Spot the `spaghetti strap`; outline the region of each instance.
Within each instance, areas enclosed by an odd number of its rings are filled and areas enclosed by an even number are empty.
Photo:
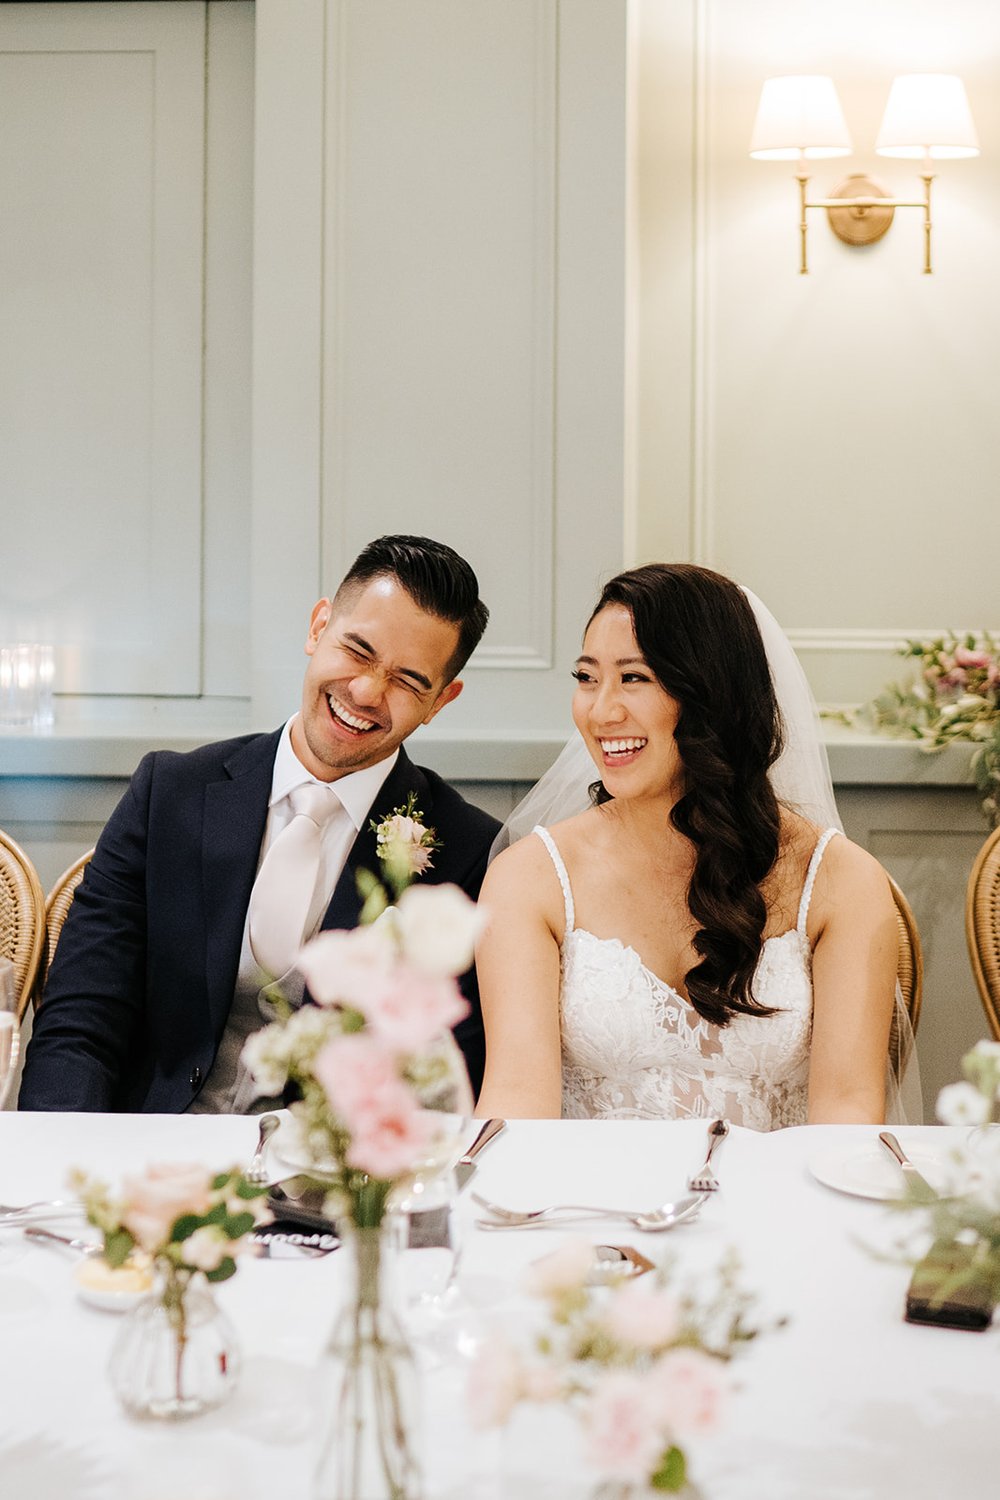
[[[796,930],[805,937],[808,913],[814,882],[825,850],[830,840],[841,831],[834,827],[829,827],[821,835],[815,847],[809,863],[798,911]]]
[[[541,839],[551,858],[560,882],[564,897],[566,932],[572,931],[575,926],[575,909],[569,880],[565,865],[552,837],[546,828],[538,825],[532,830]]]

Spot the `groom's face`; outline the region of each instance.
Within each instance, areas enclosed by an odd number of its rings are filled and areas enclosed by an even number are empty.
[[[310,659],[304,682],[301,713],[292,724],[292,743],[299,760],[320,780],[330,780],[385,760],[420,724],[428,722],[462,690],[461,681],[445,681],[448,668],[458,645],[459,626],[424,611],[393,577],[385,575],[340,595],[338,600],[321,599],[313,610],[305,650]]]

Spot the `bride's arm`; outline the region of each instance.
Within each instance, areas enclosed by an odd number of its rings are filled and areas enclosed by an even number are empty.
[[[538,838],[527,836],[497,858],[487,872],[480,899],[488,914],[488,924],[477,946],[476,965],[486,1036],[486,1069],[476,1112],[479,1117],[528,1118],[558,1118],[561,1112],[561,1058],[559,1017],[561,893],[549,856]]]
[[[885,1116],[885,1085],[889,1032],[893,1009],[898,951],[897,925],[892,895],[883,868],[861,848],[837,837],[824,853],[810,910],[811,936],[815,913],[818,929],[813,954],[814,1005],[809,1078],[809,1123],[883,1123]]]

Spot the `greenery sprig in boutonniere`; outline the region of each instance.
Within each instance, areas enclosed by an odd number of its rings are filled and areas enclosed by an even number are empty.
[[[976,745],[970,762],[983,798],[983,810],[992,827],[1000,823],[1000,643],[988,632],[959,634],[949,633],[930,640],[906,640],[897,653],[917,664],[917,677],[903,683],[890,683],[882,693],[856,711],[839,717],[884,734],[917,741],[919,748],[931,754],[956,741]]]

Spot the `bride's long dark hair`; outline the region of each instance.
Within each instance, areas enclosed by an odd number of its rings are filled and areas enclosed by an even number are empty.
[[[622,572],[606,584],[590,620],[611,604],[629,609],[640,650],[662,687],[680,704],[675,740],[685,773],[686,789],[669,814],[674,827],[693,844],[697,856],[686,899],[698,927],[693,944],[701,959],[684,977],[691,1004],[705,1019],[723,1026],[737,1013],[769,1016],[773,1010],[754,1001],[752,981],[761,950],[767,913],[760,887],[779,855],[780,811],[767,773],[782,749],[781,718],[757,621],[742,589],[722,575],[692,564],[654,564]],[[610,799],[599,782],[591,793],[597,804]]]

